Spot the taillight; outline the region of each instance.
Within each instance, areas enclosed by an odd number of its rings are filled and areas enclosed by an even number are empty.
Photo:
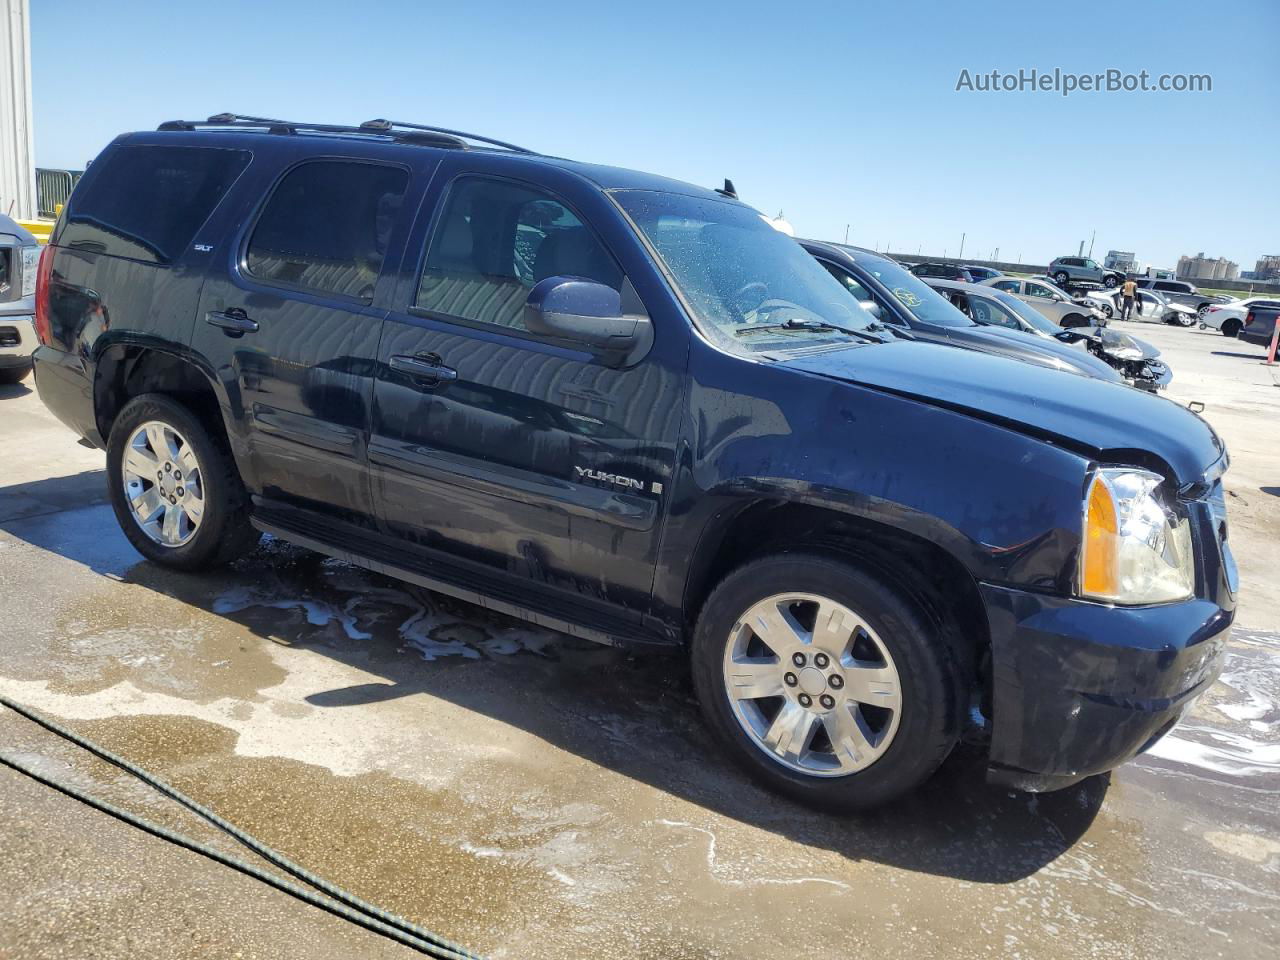
[[[1216,306],[1212,306],[1207,309],[1206,313],[1211,313],[1220,311],[1223,308]]]
[[[1254,321],[1254,313],[1250,310],[1246,315],[1244,322],[1245,327],[1251,326]]]
[[[50,346],[52,342],[52,335],[50,309],[50,285],[54,255],[52,245],[46,245],[41,252],[37,271],[35,297],[35,327],[37,338],[42,345]]]

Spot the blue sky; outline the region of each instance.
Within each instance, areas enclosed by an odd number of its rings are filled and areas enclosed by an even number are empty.
[[[140,0],[32,0],[32,45],[37,165],[79,168],[118,132],[224,111],[316,121],[355,122],[380,115],[472,130],[562,156],[633,167],[711,186],[732,177],[743,199],[771,215],[782,209],[801,235],[850,241],[899,251],[957,255],[964,232],[966,255],[1039,262],[1074,251],[1096,228],[1095,256],[1117,247],[1163,267],[1183,253],[1230,257],[1248,270],[1263,253],[1280,253],[1280,51],[1280,2],[1246,2],[894,3],[553,2],[483,3],[220,0],[202,4]],[[1211,74],[1212,93],[956,93],[960,71],[1056,69],[1083,74],[1104,71]]]

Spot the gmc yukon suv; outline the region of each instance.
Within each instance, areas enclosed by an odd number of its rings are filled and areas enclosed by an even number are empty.
[[[39,265],[35,380],[44,402],[74,431],[106,451],[109,494],[123,532],[146,559],[194,571],[250,551],[261,532],[581,637],[641,650],[686,650],[703,713],[727,754],[775,790],[837,811],[878,804],[928,778],[964,732],[985,743],[990,778],[1026,789],[1058,788],[1123,762],[1156,741],[1217,675],[1235,602],[1221,481],[1227,462],[1223,444],[1203,420],[1169,401],[1117,385],[986,354],[891,338],[817,261],[735,196],[641,173],[551,158],[480,137],[390,122],[316,126],[223,115],[118,137],[90,167],[62,215]]]

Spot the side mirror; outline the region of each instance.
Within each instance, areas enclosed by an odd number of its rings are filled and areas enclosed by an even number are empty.
[[[864,310],[878,320],[883,319],[883,310],[879,304],[872,300],[862,300],[858,303]]]
[[[528,294],[523,312],[524,324],[529,331],[539,335],[581,345],[601,354],[610,362],[621,366],[639,359],[653,342],[652,324],[647,316],[623,314],[621,294],[605,284],[577,277],[553,276],[538,282]]]

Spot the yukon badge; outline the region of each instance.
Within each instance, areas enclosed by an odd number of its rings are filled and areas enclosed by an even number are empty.
[[[632,478],[591,468],[575,466],[574,469],[579,480],[588,480],[643,492],[646,488],[646,484],[642,481]],[[662,491],[662,484],[654,482],[652,486],[652,492],[659,495]]]

